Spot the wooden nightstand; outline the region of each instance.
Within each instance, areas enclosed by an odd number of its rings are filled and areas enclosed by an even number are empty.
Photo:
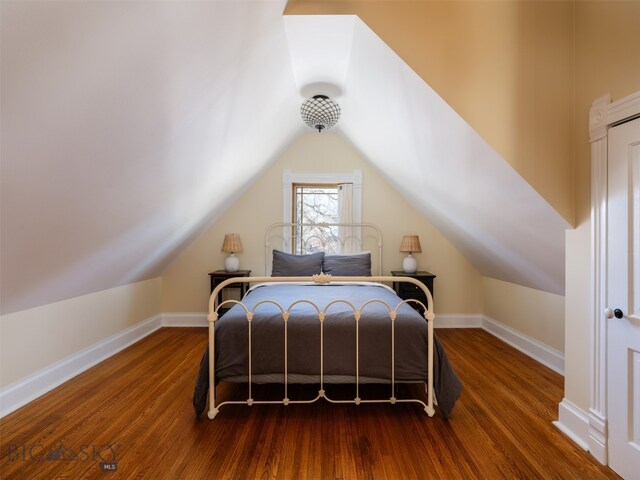
[[[216,270],[216,271],[209,273],[211,286],[210,289],[210,294],[221,283],[227,279],[239,277],[249,277],[252,270],[240,270],[236,272],[228,272],[225,270]],[[235,289],[240,291],[240,299],[245,295],[248,289],[249,285],[248,283],[236,283],[228,286],[219,291],[217,300],[219,305],[222,301],[222,292],[225,290]],[[220,315],[226,313],[231,307],[224,307],[219,310]]]
[[[426,305],[427,305],[427,298],[423,291],[417,286],[413,284],[404,282],[393,282],[393,288],[398,296],[404,300],[413,299],[420,301]],[[434,297],[434,291],[433,282],[437,275],[435,275],[425,271],[418,271],[415,273],[406,273],[403,271],[391,271],[392,276],[404,276],[417,279],[427,287],[431,293],[432,297]],[[419,305],[412,302],[411,305],[417,310],[423,313],[423,309]]]

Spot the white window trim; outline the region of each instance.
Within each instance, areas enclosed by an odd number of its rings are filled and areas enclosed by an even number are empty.
[[[362,223],[362,170],[355,170],[351,173],[337,174],[294,173],[286,168],[283,172],[283,223],[292,223],[292,185],[295,183],[328,184],[353,183],[354,203],[354,223]]]

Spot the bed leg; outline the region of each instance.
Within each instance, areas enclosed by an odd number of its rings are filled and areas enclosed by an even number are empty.
[[[215,389],[215,322],[217,319],[217,312],[208,313],[208,336],[209,370],[208,374],[209,378],[209,410],[207,414],[209,419],[213,419],[218,412],[218,409],[216,408]]]
[[[425,410],[429,417],[433,416],[435,412],[434,405],[434,375],[433,371],[434,367],[434,363],[433,359],[434,355],[434,320],[435,316],[431,309],[425,313],[425,317],[428,322],[428,358],[427,356],[428,364],[428,386],[427,395],[428,401]],[[433,302],[427,289],[427,293],[429,300],[429,306],[433,308]]]

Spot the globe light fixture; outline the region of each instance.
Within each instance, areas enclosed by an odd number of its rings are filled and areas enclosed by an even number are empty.
[[[334,101],[325,95],[316,95],[308,99],[301,105],[300,112],[303,120],[308,126],[315,129],[319,132],[329,129],[336,124],[340,117],[341,111],[340,106]]]

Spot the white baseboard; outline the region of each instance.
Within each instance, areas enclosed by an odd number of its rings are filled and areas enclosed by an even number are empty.
[[[552,422],[555,426],[572,440],[585,451],[589,451],[589,415],[564,397],[559,406],[559,420]]]
[[[158,314],[111,336],[38,371],[0,389],[0,418],[5,416],[90,368],[140,340],[162,327],[161,316]]]
[[[208,327],[207,313],[164,313],[161,315],[162,319],[162,327]]]
[[[551,369],[557,373],[564,375],[564,354],[510,327],[482,314],[436,314],[435,321],[435,328],[481,328]]]
[[[170,314],[158,314],[127,329],[111,336],[9,385],[0,390],[0,418],[5,416],[41,396],[65,382],[133,344],[162,327],[208,327],[206,313],[172,313]]]
[[[482,316],[479,314],[436,314],[435,319],[434,328],[482,328]]]
[[[589,426],[588,447],[589,452],[603,465],[607,465],[608,463],[607,443],[608,439],[607,434],[607,422],[606,418],[594,409],[590,409],[588,415]]]
[[[162,313],[154,316],[127,329],[103,340],[20,380],[0,389],[0,418],[12,412],[68,380],[133,344],[162,327],[207,327],[207,313]],[[563,354],[507,326],[480,314],[437,314],[435,322],[436,328],[482,328],[514,347],[557,372],[563,375],[564,365],[564,358]]]
[[[482,316],[482,328],[505,342],[561,375],[564,375],[564,354],[557,350],[487,316]]]

